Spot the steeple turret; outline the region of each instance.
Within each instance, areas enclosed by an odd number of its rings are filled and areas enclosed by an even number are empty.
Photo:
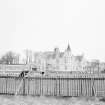
[[[67,51],[71,51],[70,45],[68,43]]]

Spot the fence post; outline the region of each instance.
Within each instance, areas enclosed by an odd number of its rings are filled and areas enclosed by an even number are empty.
[[[5,78],[5,82],[6,80],[5,84],[6,88],[5,87],[6,91],[5,89],[5,94],[9,94],[7,92],[7,79],[9,78]]]
[[[25,94],[25,78],[23,76],[23,97]]]
[[[81,96],[83,96],[83,78],[81,76],[80,81],[80,86],[81,92]]]
[[[28,96],[30,93],[30,78],[28,78]]]
[[[60,83],[61,79],[59,75],[59,96],[61,96],[60,92],[61,90],[60,91],[61,87],[60,89]]]

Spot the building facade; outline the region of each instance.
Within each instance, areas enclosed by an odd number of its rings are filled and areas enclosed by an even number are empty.
[[[46,71],[44,70],[55,71],[84,71],[87,64],[87,62],[84,58],[83,55],[75,56],[74,55],[73,56],[69,43],[67,48],[64,52],[60,52],[59,48],[55,48],[54,51],[50,52],[43,52],[35,53],[34,59],[35,58],[34,62],[38,69],[39,67],[39,70],[43,70]]]

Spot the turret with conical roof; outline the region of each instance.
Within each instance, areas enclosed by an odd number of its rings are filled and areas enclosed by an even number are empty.
[[[70,45],[68,43],[67,51],[71,51]]]
[[[69,43],[64,53],[64,56],[67,57],[71,57],[72,55],[70,46]]]

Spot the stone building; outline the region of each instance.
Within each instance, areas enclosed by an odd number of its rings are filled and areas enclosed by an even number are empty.
[[[35,53],[35,58],[34,62],[39,69],[41,70],[45,70],[58,71],[81,71],[85,70],[85,68],[86,64],[87,64],[85,59],[84,59],[83,55],[75,56],[74,55],[73,56],[69,43],[67,48],[64,52],[60,52],[59,48],[55,48],[54,51],[47,52],[43,52]]]

